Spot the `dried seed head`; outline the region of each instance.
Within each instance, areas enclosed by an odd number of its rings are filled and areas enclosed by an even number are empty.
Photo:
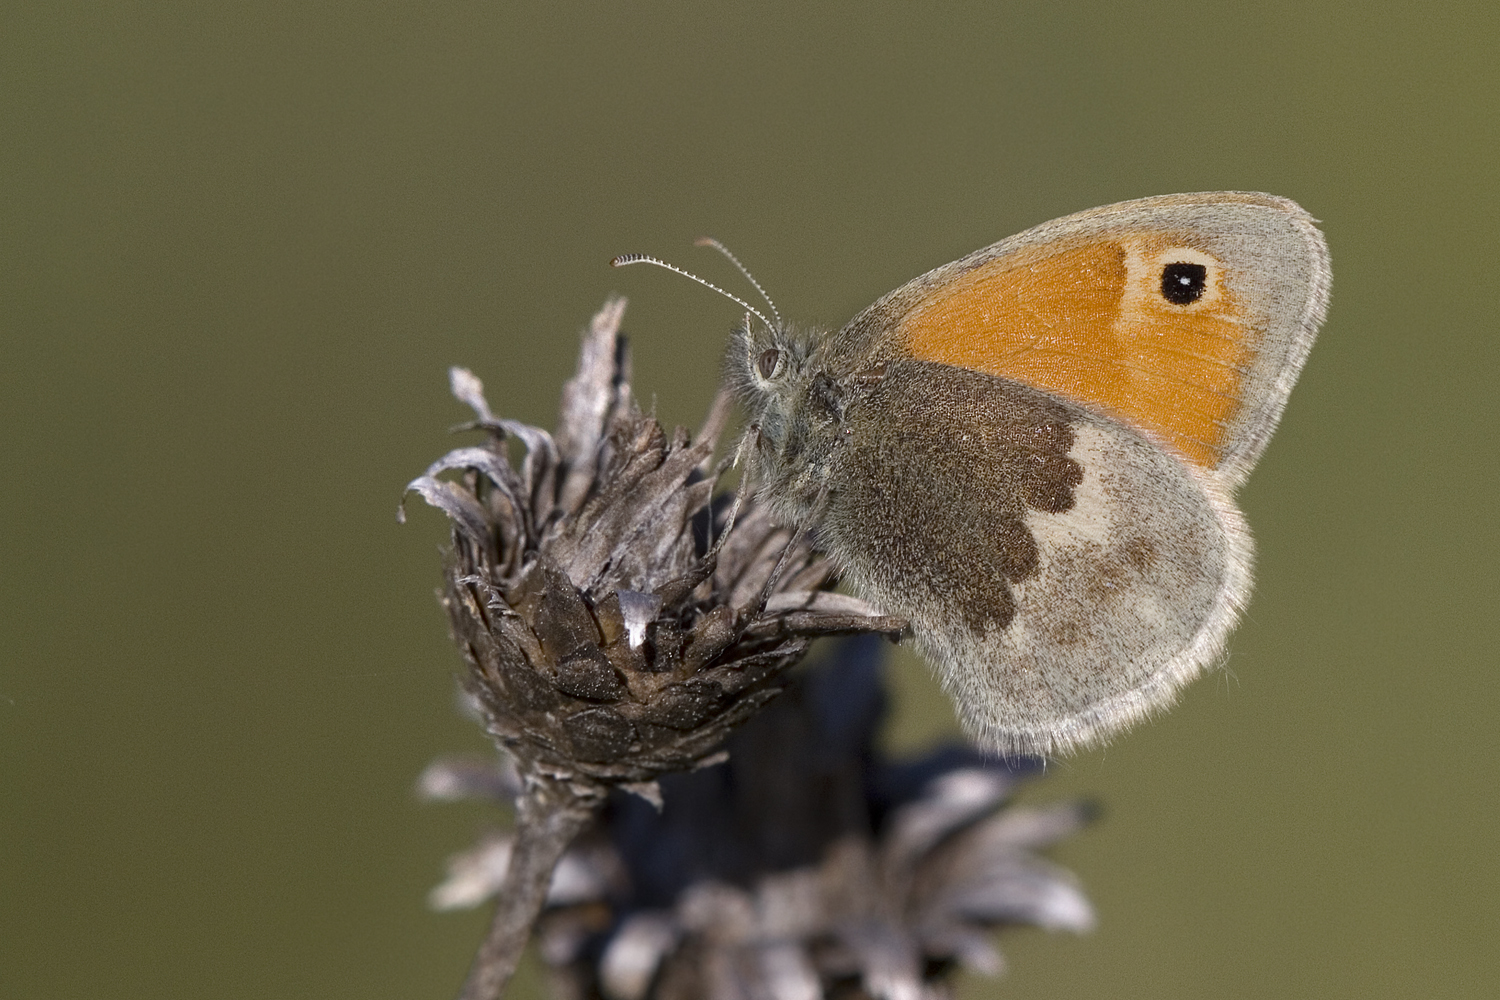
[[[596,314],[584,338],[577,374],[565,385],[557,433],[494,417],[478,379],[461,368],[451,372],[452,392],[477,415],[466,427],[487,433],[484,444],[452,450],[407,487],[447,514],[453,523],[443,598],[455,640],[468,662],[467,686],[481,708],[489,731],[516,757],[523,775],[564,781],[578,790],[620,784],[650,796],[657,776],[711,763],[732,729],[771,699],[815,635],[900,630],[905,623],[827,589],[835,582],[832,566],[750,500],[739,508],[713,491],[720,471],[712,455],[728,406],[722,403],[696,442],[680,429],[671,436],[633,403],[627,354],[619,329],[625,302],[613,298]],[[525,452],[518,469],[511,461],[512,440]]]

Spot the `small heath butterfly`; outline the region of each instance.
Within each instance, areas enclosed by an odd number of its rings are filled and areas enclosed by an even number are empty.
[[[1218,659],[1251,588],[1251,538],[1232,497],[1267,443],[1326,311],[1330,278],[1327,247],[1312,218],[1292,201],[1260,193],[1220,192],[1155,197],[1105,206],[1043,224],[929,272],[882,297],[836,333],[794,331],[779,321],[747,321],[732,337],[726,376],[748,413],[747,474],[775,515],[790,525],[808,526],[857,592],[886,611],[906,617],[971,736],[1002,753],[1050,754],[1093,744],[1170,703],[1183,685]]]

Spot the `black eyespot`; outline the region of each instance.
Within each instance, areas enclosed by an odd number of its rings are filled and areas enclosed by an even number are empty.
[[[781,353],[778,349],[772,348],[762,352],[757,361],[757,369],[762,378],[769,380],[774,376],[779,365]]]
[[[1199,300],[1204,294],[1206,287],[1207,270],[1205,266],[1197,263],[1177,262],[1168,264],[1163,268],[1161,280],[1161,291],[1164,298],[1171,303],[1178,305],[1188,305]]]

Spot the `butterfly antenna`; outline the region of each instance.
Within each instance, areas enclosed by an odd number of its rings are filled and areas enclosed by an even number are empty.
[[[782,322],[779,312],[771,299],[759,282],[755,279],[753,275],[731,251],[717,239],[710,237],[701,237],[694,242],[696,246],[710,247],[718,251],[734,265],[764,299],[779,327]]]
[[[679,274],[714,291],[737,304],[758,318],[769,328],[775,329],[761,312],[740,298],[704,279],[683,269],[656,258],[639,254],[625,254],[613,258],[610,263],[613,268],[641,263],[651,264]]]

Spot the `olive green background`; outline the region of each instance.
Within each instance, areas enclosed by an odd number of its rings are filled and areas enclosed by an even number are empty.
[[[1258,591],[1226,671],[1197,682],[1175,711],[1097,751],[1057,763],[1028,796],[1098,795],[1106,817],[1055,855],[1079,874],[1101,914],[1093,936],[1009,933],[1007,978],[965,981],[962,997],[1491,996],[1500,969],[1497,836],[1496,260],[1500,10],[1491,0],[1445,3],[885,5],[198,2],[20,5],[0,16],[0,443],[7,500],[0,542],[0,989],[3,997],[448,998],[459,985],[485,917],[428,913],[423,900],[447,856],[495,818],[481,807],[419,805],[411,784],[432,755],[484,745],[452,708],[456,657],[433,597],[444,524],[428,509],[397,527],[399,488],[454,441],[445,430],[466,415],[446,394],[446,365],[471,365],[504,414],[548,425],[583,322],[611,290],[628,292],[639,394],[669,422],[696,424],[710,398],[733,306],[665,272],[604,266],[618,252],[656,252],[742,289],[724,264],[690,242],[708,232],[732,244],[792,318],[832,324],[914,275],[1049,217],[1144,194],[1236,188],[1290,195],[1325,222],[1334,262],[1333,309],[1273,443],[1241,498],[1259,540]],[[916,662],[902,659],[895,743],[906,747],[951,724]]]

